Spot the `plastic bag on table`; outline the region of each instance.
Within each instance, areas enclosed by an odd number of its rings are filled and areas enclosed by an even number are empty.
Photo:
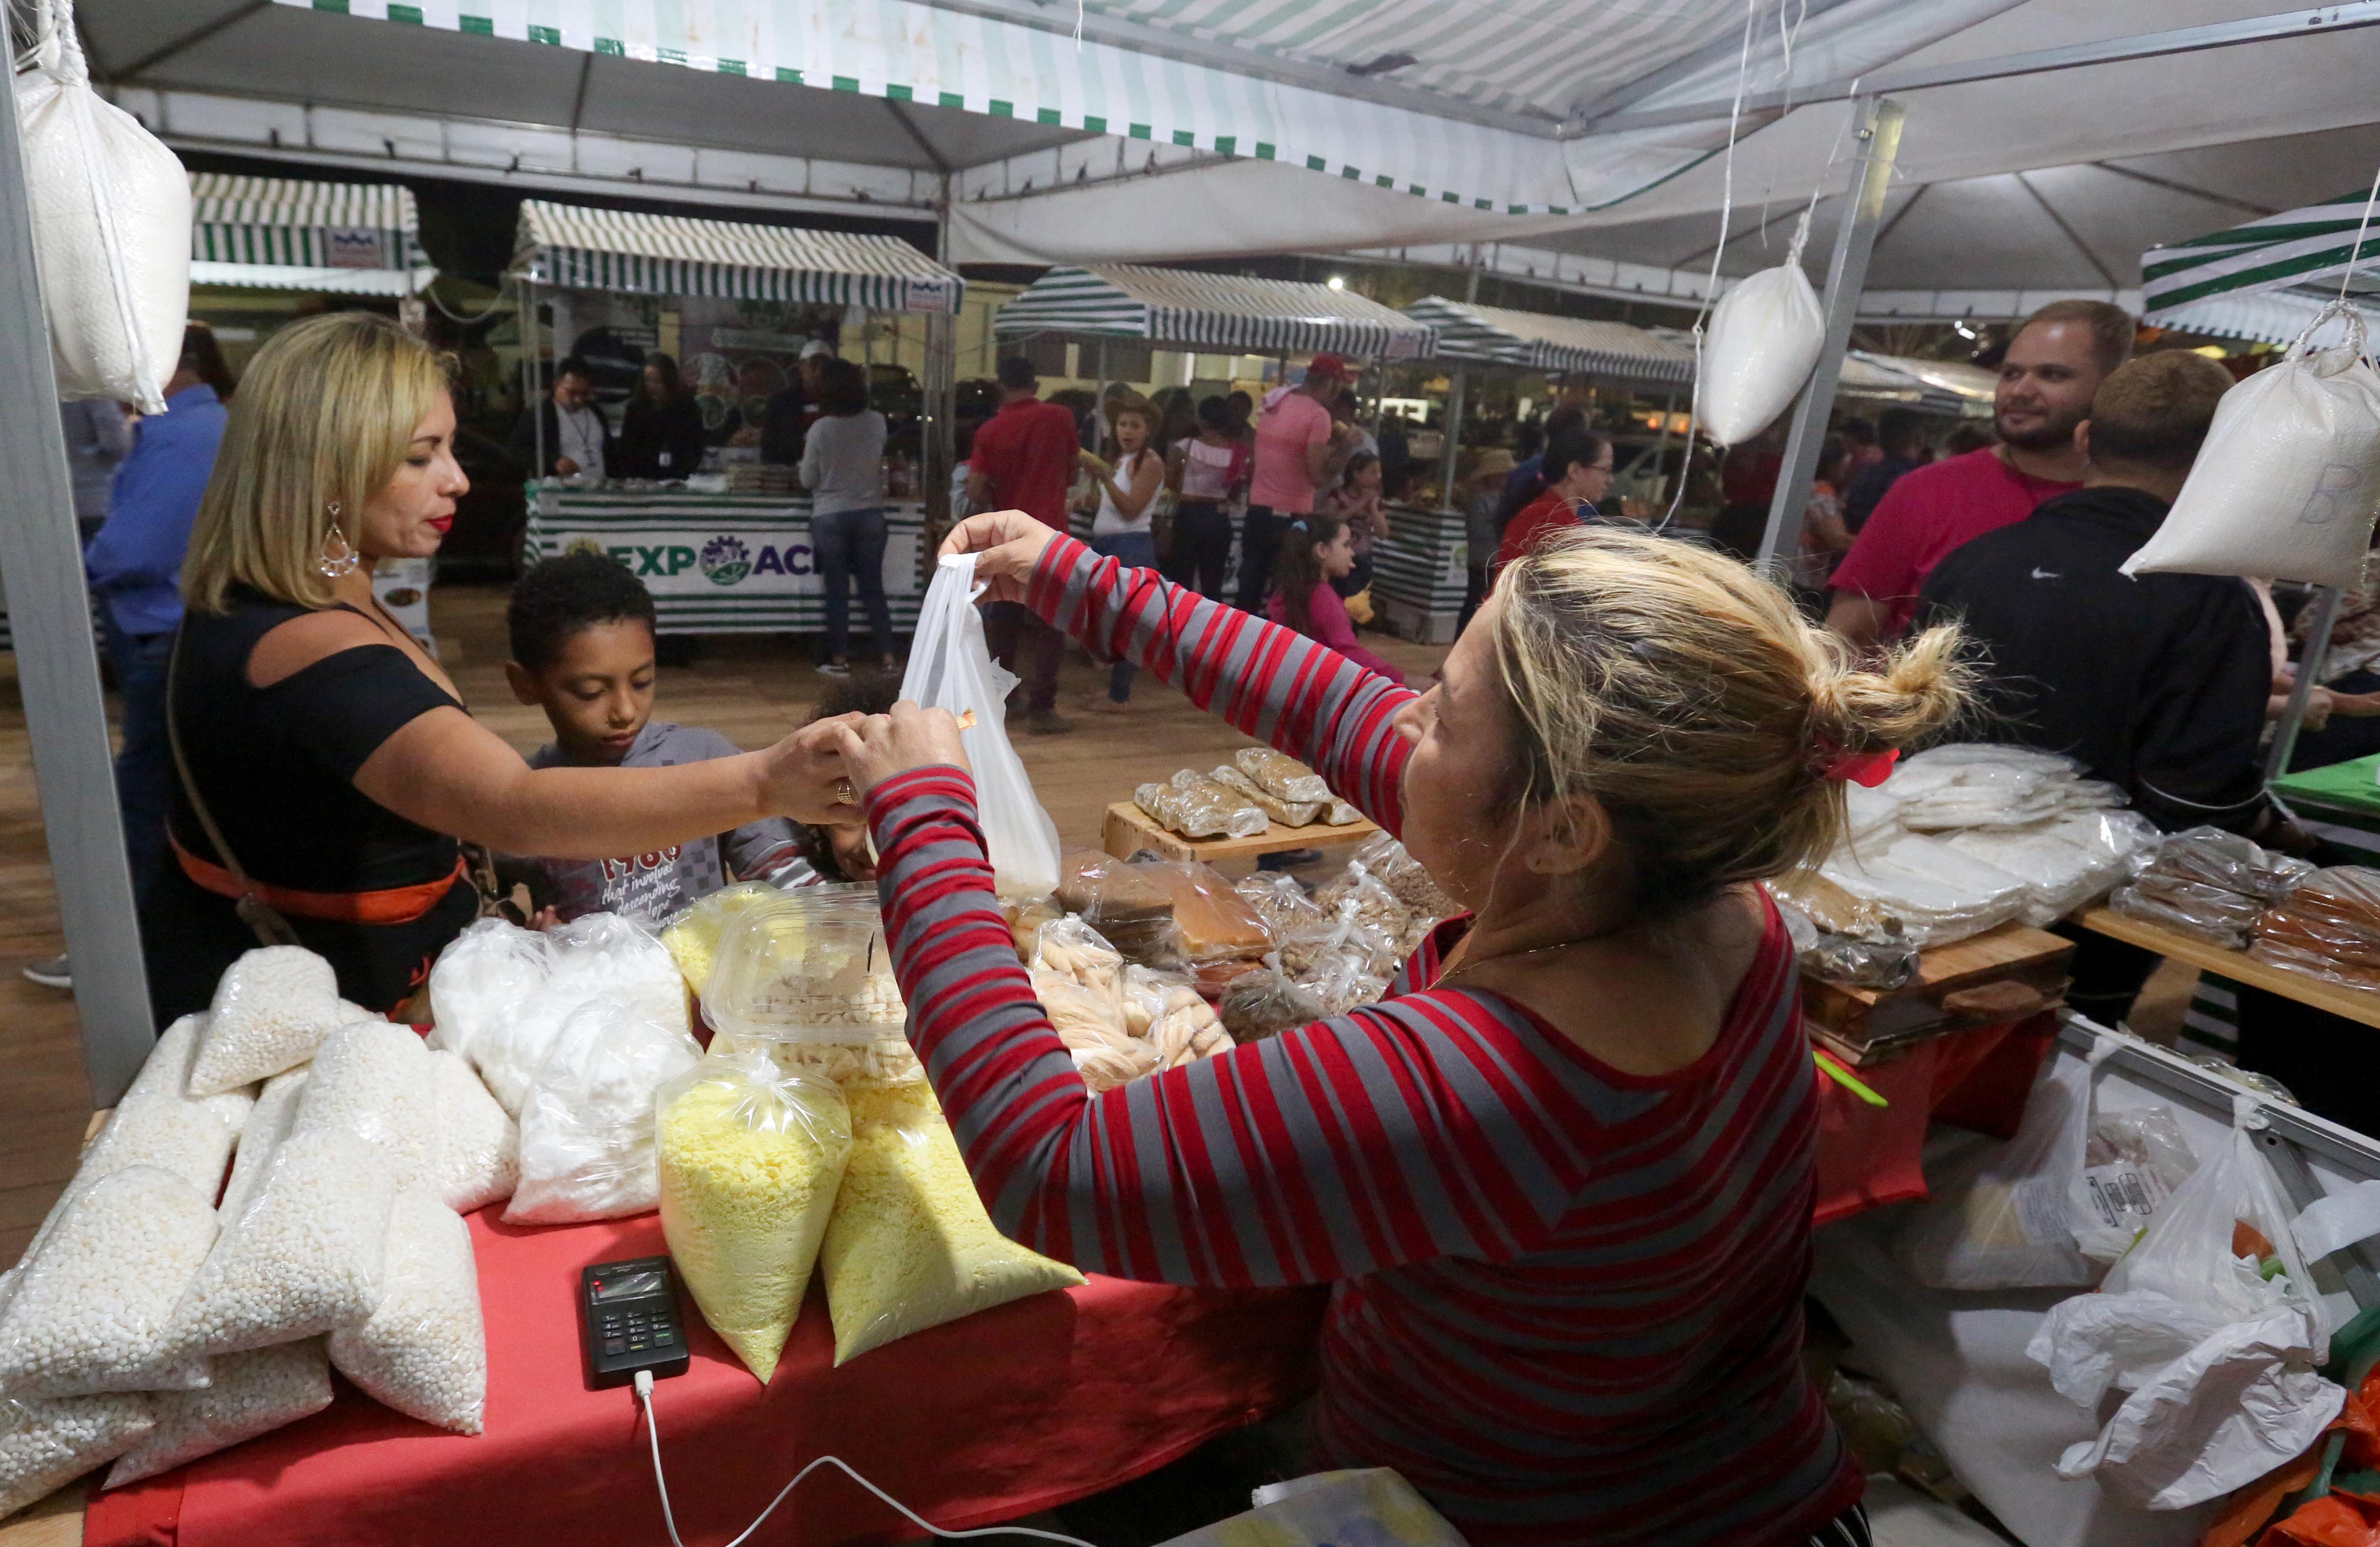
[[[13,1396],[77,1396],[110,1392],[204,1387],[209,1378],[205,1360],[173,1346],[172,1321],[180,1299],[218,1239],[218,1220],[210,1201],[179,1177],[155,1167],[135,1166],[103,1178],[71,1195],[17,1276],[0,1317],[0,1387]]]
[[[2340,866],[2316,871],[2262,913],[2256,924],[2250,953],[2258,960],[2334,982],[2362,988],[2380,988],[2380,872],[2359,866]]]
[[[779,897],[779,888],[758,881],[735,884],[705,896],[663,923],[660,935],[661,943],[671,954],[689,987],[698,997],[707,983],[723,931],[747,907]]]
[[[1293,975],[1304,979],[1323,956],[1350,951],[1365,961],[1365,971],[1382,977],[1391,975],[1407,953],[1402,944],[1418,918],[1363,865],[1352,864],[1316,894],[1316,902],[1323,911],[1323,919],[1283,937],[1279,949],[1282,965]]]
[[[154,1427],[151,1398],[138,1394],[116,1394],[79,1397],[0,1399],[0,1518],[42,1499],[76,1478],[125,1454]]]
[[[357,1325],[334,1329],[328,1340],[328,1357],[340,1372],[384,1407],[456,1433],[476,1434],[483,1430],[487,1379],[486,1337],[469,1229],[465,1221],[428,1190],[408,1190],[399,1192],[393,1205],[385,1251],[385,1292],[372,1317]]]
[[[1234,881],[1234,890],[1252,906],[1278,942],[1293,935],[1327,925],[1330,914],[1294,876],[1283,872],[1257,870]]]
[[[1351,865],[1361,864],[1374,876],[1411,912],[1441,920],[1461,910],[1400,841],[1383,831],[1362,841],[1350,857]]]
[[[1267,830],[1270,820],[1260,808],[1205,777],[1193,775],[1189,785],[1169,781],[1143,783],[1135,789],[1134,800],[1141,810],[1168,829],[1193,840],[1257,836]]]
[[[1824,341],[1825,322],[1816,296],[1801,266],[1801,250],[1807,228],[1805,221],[1784,264],[1759,272],[1738,283],[1714,308],[1703,346],[1694,397],[1695,416],[1702,429],[1719,446],[1730,447],[1758,435],[1784,412],[1812,371]]]
[[[1917,946],[1901,934],[1897,923],[1873,938],[1821,931],[1810,946],[1799,951],[1798,958],[1803,970],[1819,977],[1856,986],[1888,989],[1900,988],[1915,977],[1919,969],[1921,953]]]
[[[334,1033],[313,1059],[290,1131],[298,1135],[328,1127],[343,1127],[380,1147],[398,1188],[437,1187],[442,1137],[431,1051],[411,1029],[384,1022],[363,1022]]]
[[[975,555],[941,556],[921,607],[901,692],[904,698],[975,719],[960,734],[977,786],[979,819],[998,892],[1005,898],[1051,895],[1058,887],[1060,846],[1055,825],[1038,800],[1005,731],[1005,699],[1017,680],[992,661],[976,605]]]
[[[906,1084],[848,1092],[851,1145],[818,1255],[834,1329],[837,1366],[886,1343],[1040,1291],[1082,1286],[1083,1275],[1003,1239],[990,1218],[930,1088],[922,1079]]]
[[[903,1037],[906,1014],[884,935],[874,887],[817,886],[790,891],[745,908],[726,929],[702,997],[705,1019],[721,1034],[781,1042],[864,1046]]]
[[[432,1028],[427,1042],[431,1048],[454,1052],[478,1067],[480,1045],[498,1033],[525,1001],[548,990],[552,959],[545,936],[496,918],[476,920],[443,949],[428,978]]]
[[[1237,794],[1263,810],[1272,822],[1293,828],[1311,825],[1318,819],[1328,802],[1284,802],[1259,785],[1235,766],[1222,763],[1214,767],[1208,777],[1215,783]]]
[[[2201,884],[2266,902],[2279,900],[2315,869],[2310,863],[2271,852],[2245,838],[2209,827],[2199,827],[2164,838],[2141,880],[2157,877]]]
[[[503,1217],[515,1224],[565,1224],[636,1215],[656,1207],[653,1093],[698,1061],[702,1052],[687,1033],[645,1018],[616,1003],[599,999],[586,1002],[571,1013],[524,1102],[520,1112],[519,1179]]]
[[[2216,1498],[2301,1455],[2341,1408],[2346,1392],[2313,1372],[2328,1356],[2328,1319],[2290,1230],[2290,1212],[2246,1124],[2258,1105],[2255,1096],[2236,1097],[2234,1129],[2222,1147],[2177,1189],[2139,1242],[2110,1271],[2100,1293],[2054,1306],[2026,1351],[2049,1371],[2053,1385],[2083,1410],[2096,1412],[2109,1389],[2130,1393],[2095,1439],[2070,1445],[2056,1468],[2063,1478],[2094,1477],[2119,1499],[2146,1509],[2179,1509]]]
[[[1087,988],[1071,975],[1039,969],[1031,973],[1035,995],[1091,1092],[1096,1094],[1155,1071],[1159,1066],[1155,1045],[1130,1033],[1123,1003],[1116,993]]]
[[[1900,919],[1911,938],[1922,947],[1948,944],[1979,934],[2021,916],[2032,900],[2023,881],[1933,839],[1912,836],[1898,840],[1878,852],[1839,849],[1821,864],[1821,876],[1849,894],[1872,903],[1881,914]]]
[[[1077,914],[1128,960],[1148,965],[1162,965],[1180,960],[1183,945],[1174,919],[1173,897],[1144,874],[1141,868],[1098,851],[1068,850],[1062,861],[1062,880],[1055,897],[1067,912]]]
[[[1329,951],[1318,957],[1299,979],[1299,985],[1322,1007],[1325,1018],[1342,1015],[1362,1005],[1377,1002],[1387,993],[1390,975],[1373,971],[1373,957],[1363,949],[1351,948]]]
[[[1264,967],[1237,976],[1223,989],[1218,1007],[1220,1021],[1237,1045],[1257,1041],[1328,1018],[1322,1001],[1275,967]]]
[[[1187,978],[1135,966],[1125,969],[1119,994],[1128,1033],[1146,1041],[1156,1050],[1159,1069],[1172,1069],[1229,1050],[1232,1043],[1215,1011]]]
[[[547,933],[552,985],[558,995],[578,1000],[604,998],[662,1026],[690,1034],[691,1026],[683,978],[674,958],[653,932],[635,921],[612,912],[587,913]]]
[[[188,305],[192,200],[188,178],[176,156],[130,115],[92,90],[69,0],[31,7],[42,18],[31,52],[34,67],[16,79],[14,93],[25,180],[32,212],[36,271],[45,308],[59,397],[69,399],[105,398],[129,403],[147,415],[165,412],[164,392],[179,358]]]
[[[1232,884],[1211,866],[1192,862],[1160,862],[1135,866],[1141,875],[1166,892],[1173,906],[1173,920],[1185,958],[1195,964],[1236,958],[1253,961],[1273,948],[1273,941],[1260,915],[1233,888]]]
[[[713,1052],[658,1093],[660,1209],[667,1247],[706,1321],[765,1385],[799,1311],[851,1150],[851,1124],[844,1094],[831,1082],[787,1074],[756,1046],[725,1055]]]
[[[2226,888],[2151,871],[2131,885],[2117,888],[2108,902],[2115,912],[2232,949],[2244,949],[2264,907],[2256,899]]]
[[[248,949],[225,971],[212,996],[202,1039],[189,1071],[188,1093],[193,1098],[209,1096],[255,1083],[309,1060],[325,1039],[345,1022],[334,972],[327,961],[299,946],[275,946]]]
[[[2323,308],[2277,363],[2240,382],[2220,398],[2200,454],[2168,513],[2149,540],[2120,567],[2125,574],[2162,572],[2267,576],[2352,590],[2361,585],[2380,494],[2380,375],[2365,358],[2365,323],[2357,309],[2337,301]],[[2334,317],[2346,321],[2348,337],[2338,346],[2313,351],[2312,336]]]
[[[1920,1282],[1931,1287],[1967,1290],[2088,1285],[2100,1270],[2082,1254],[2075,1239],[2091,1129],[2093,1072],[2118,1045],[2112,1038],[2100,1038],[2088,1060],[2054,1055],[2045,1065],[2027,1100],[2018,1131],[2007,1143],[1982,1150],[1932,1188],[1932,1200],[1913,1211],[1894,1242],[1894,1252]]]
[[[330,1407],[334,1394],[322,1340],[309,1339],[225,1356],[213,1361],[211,1385],[195,1391],[153,1394],[148,1398],[156,1424],[116,1461],[103,1483],[110,1490],[157,1474],[298,1420]]]
[[[1029,968],[1071,977],[1085,988],[1111,998],[1116,995],[1119,977],[1124,969],[1124,958],[1087,923],[1080,917],[1062,916],[1041,925],[1036,935],[1032,954],[1025,964]]]
[[[1245,776],[1282,802],[1330,803],[1333,798],[1325,780],[1308,767],[1271,747],[1255,746],[1238,749],[1232,760]]]

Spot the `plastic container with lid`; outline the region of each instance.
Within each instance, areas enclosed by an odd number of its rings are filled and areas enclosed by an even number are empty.
[[[705,1017],[718,1034],[735,1039],[851,1046],[905,1042],[905,1011],[885,942],[875,889],[854,885],[805,888],[745,907],[723,930],[701,999]]]

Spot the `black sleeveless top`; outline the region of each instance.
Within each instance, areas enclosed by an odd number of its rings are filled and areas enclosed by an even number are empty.
[[[180,627],[178,667],[169,705],[190,774],[241,867],[260,883],[310,891],[370,892],[444,880],[455,870],[460,844],[375,804],[353,786],[356,769],[395,731],[431,708],[462,706],[393,644],[340,650],[265,688],[251,686],[247,668],[264,634],[308,610],[237,586],[224,613],[188,612]],[[171,860],[142,905],[144,949],[159,1022],[206,1006],[222,968],[257,943],[226,900],[200,888]],[[466,882],[455,886],[422,918],[400,925],[372,925],[290,918],[302,942],[331,960],[344,997],[376,1011],[390,1012],[426,977],[428,963],[477,911],[475,894]],[[222,864],[176,778],[168,822],[171,838],[196,857]]]

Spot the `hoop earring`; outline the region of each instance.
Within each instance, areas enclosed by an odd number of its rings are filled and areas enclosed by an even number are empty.
[[[359,556],[346,538],[338,523],[341,508],[337,502],[332,502],[327,508],[332,523],[317,562],[318,572],[327,579],[336,581],[355,572],[359,566]],[[334,538],[338,546],[334,554],[331,545]]]

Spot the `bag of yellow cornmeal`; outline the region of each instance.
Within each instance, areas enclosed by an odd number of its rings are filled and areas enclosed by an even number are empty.
[[[851,1147],[850,1122],[842,1094],[832,1084],[784,1073],[759,1049],[731,1057],[710,1056],[656,1093],[660,1212],[669,1251],[706,1321],[764,1384],[771,1378],[803,1299]]]
[[[782,896],[777,888],[762,882],[747,882],[727,887],[700,899],[663,926],[660,937],[698,997],[706,986],[724,929],[752,905]]]
[[[835,1336],[837,1365],[890,1341],[1038,1292],[1083,1285],[1083,1275],[1002,1238],[980,1201],[947,1122],[927,1084],[916,1082],[887,1087],[846,1089],[852,1122],[852,1146],[823,1245],[821,1265]]]

